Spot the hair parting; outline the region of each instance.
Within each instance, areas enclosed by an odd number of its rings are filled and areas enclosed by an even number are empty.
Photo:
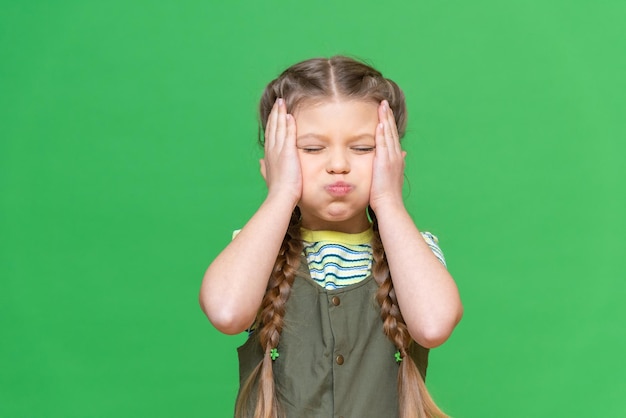
[[[271,350],[278,347],[281,333],[284,325],[285,306],[289,296],[300,262],[300,254],[302,250],[302,243],[300,237],[300,210],[296,207],[291,215],[290,223],[277,257],[257,318],[253,327],[256,331],[260,344],[264,351],[263,359],[256,367],[242,386],[235,410],[235,417],[274,418],[279,418],[283,416],[276,394],[273,371],[273,361],[270,355]],[[253,415],[250,415],[250,403],[255,404]],[[251,399],[254,391],[257,393],[256,401]]]
[[[380,236],[376,216],[372,209],[368,206],[368,213],[373,223],[374,238],[372,243],[374,260],[373,275],[379,286],[376,299],[380,306],[384,334],[394,343],[400,353],[401,360],[399,364],[398,378],[399,418],[444,418],[448,417],[436,405],[428,392],[423,379],[413,359],[409,353],[410,346],[413,342],[399,307],[389,268]]]

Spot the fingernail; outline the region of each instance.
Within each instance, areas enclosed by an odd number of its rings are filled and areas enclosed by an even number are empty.
[[[283,104],[283,100],[282,98],[278,98],[277,102],[279,106]]]
[[[385,99],[382,104],[383,104],[383,110],[385,110],[385,112],[388,108],[388,103]]]

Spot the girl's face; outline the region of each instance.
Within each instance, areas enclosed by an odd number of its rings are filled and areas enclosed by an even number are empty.
[[[375,151],[375,134],[378,121],[378,103],[359,100],[334,99],[320,102],[304,102],[294,111],[297,133],[297,144],[303,179],[303,187],[301,199],[298,205],[302,215],[302,226],[312,230],[333,230],[351,233],[362,232],[370,226],[365,210],[369,201]]]

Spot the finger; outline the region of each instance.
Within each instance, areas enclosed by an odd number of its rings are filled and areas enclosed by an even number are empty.
[[[295,118],[290,114],[286,114],[286,145],[295,148],[296,146],[296,127]]]
[[[375,155],[376,159],[384,158],[388,159],[388,147],[385,139],[384,126],[383,122],[379,122],[376,129],[375,138],[375,146],[376,144]]]
[[[265,132],[265,147],[266,151],[269,149],[274,147],[275,143],[276,129],[278,114],[278,99],[274,104],[268,118],[268,120]]]
[[[389,145],[386,136],[385,132],[386,116],[386,111],[384,107],[384,102],[381,102],[378,109],[379,123],[377,126],[375,141],[376,141],[377,155],[382,156],[388,157],[389,150],[388,149]]]
[[[383,104],[385,112],[385,132],[387,137],[388,145],[390,152],[400,155],[401,151],[399,140],[399,136],[393,113],[393,111],[389,105],[388,101],[384,99]]]
[[[261,159],[259,160],[260,164],[260,172],[262,176],[266,183],[267,183],[267,168],[266,164],[265,159]]]
[[[388,102],[386,100],[382,100],[380,107],[380,114],[379,118],[381,123],[383,124],[385,136],[386,137],[387,145],[388,146],[392,145],[391,140],[392,133],[392,128],[390,124],[389,115],[390,110]]]
[[[276,145],[278,149],[282,149],[285,143],[285,138],[287,131],[286,111],[286,107],[282,98],[277,99],[277,113],[275,137]]]

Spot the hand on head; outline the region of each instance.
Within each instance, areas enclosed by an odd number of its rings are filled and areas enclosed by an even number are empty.
[[[302,191],[302,175],[296,145],[296,126],[294,117],[287,113],[285,101],[279,97],[275,103],[270,113],[265,131],[265,156],[260,161],[262,174],[268,187],[268,195],[282,196],[293,199],[294,205],[299,201]]]
[[[402,190],[404,179],[404,172],[406,152],[402,150],[400,143],[399,136],[393,112],[386,100],[383,100],[378,109],[378,113],[379,123],[376,130],[376,151],[374,160],[372,184],[370,194],[370,205],[375,212],[380,205],[387,204],[402,204]]]

